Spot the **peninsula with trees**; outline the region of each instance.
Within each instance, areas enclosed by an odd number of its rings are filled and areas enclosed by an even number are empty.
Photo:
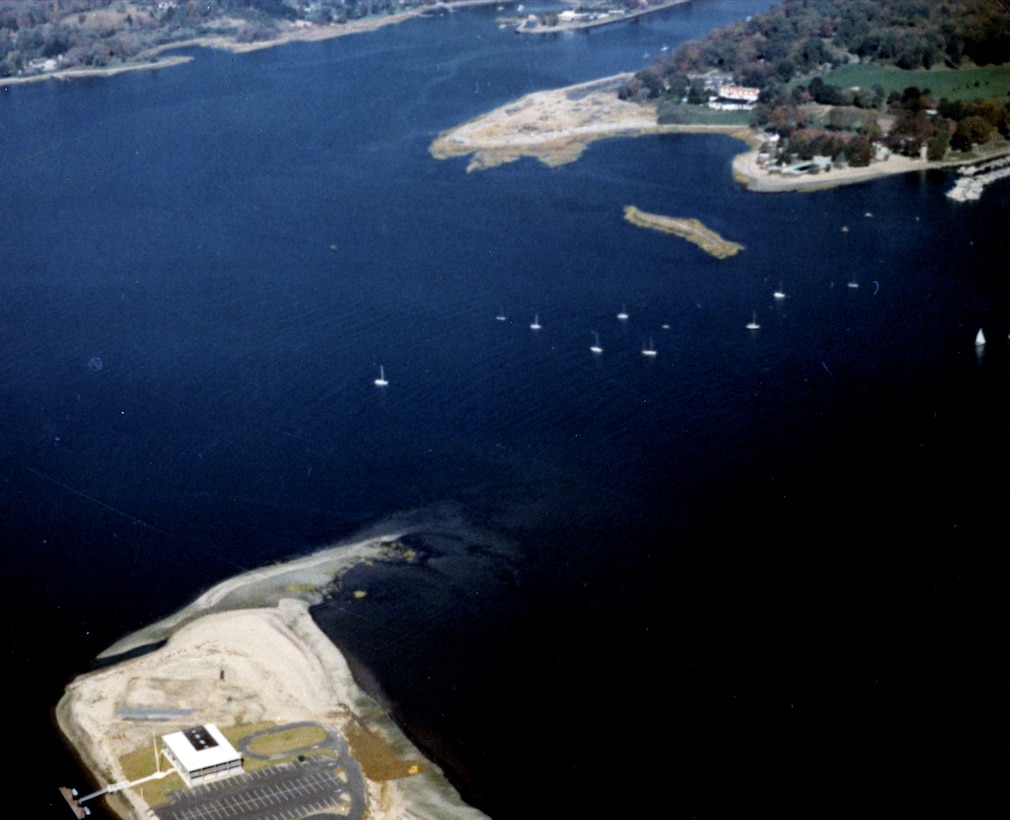
[[[710,110],[731,109],[734,101],[751,126],[769,134],[766,155],[774,167],[787,168],[822,157],[837,165],[867,167],[873,160],[894,154],[933,161],[962,158],[975,152],[1006,148],[1010,127],[1010,6],[990,0],[785,0],[764,13],[713,31],[702,39],[685,44],[638,73],[619,91],[623,98],[656,104],[658,123],[695,122]],[[805,167],[816,173],[829,165],[822,161]]]
[[[587,144],[596,139],[668,133],[722,133],[743,140],[750,149],[733,160],[734,179],[751,190],[762,192],[805,190],[862,182],[880,176],[934,168],[961,167],[973,180],[951,194],[952,198],[976,199],[987,182],[1007,175],[1006,158],[1010,148],[1010,7],[990,0],[784,0],[764,13],[716,30],[663,56],[642,70],[561,89],[533,93],[441,134],[430,147],[435,157],[472,156],[468,170],[478,170],[530,155],[551,165],[576,159]]]
[[[163,56],[166,50],[187,45],[206,45],[242,51],[297,40],[321,39],[348,34],[399,21],[438,8],[478,5],[496,0],[264,0],[32,0],[6,0],[0,4],[0,83],[101,73],[174,64],[182,59]]]

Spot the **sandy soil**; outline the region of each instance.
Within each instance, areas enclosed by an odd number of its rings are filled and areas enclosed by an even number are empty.
[[[942,163],[934,163],[893,154],[887,160],[873,161],[869,167],[853,167],[834,169],[819,174],[791,176],[770,173],[757,164],[757,150],[752,150],[734,157],[733,166],[734,178],[750,191],[764,193],[818,190],[845,185],[859,183],[892,175],[943,167]]]
[[[737,156],[733,163],[734,178],[749,190],[764,193],[819,189],[862,182],[888,175],[945,166],[935,163],[892,155],[889,159],[872,163],[869,167],[838,169],[816,175],[786,176],[771,174],[757,163],[758,146],[763,139],[759,132],[743,126],[664,125],[657,122],[656,106],[620,101],[615,90],[632,75],[623,74],[573,86],[530,94],[468,122],[440,134],[430,147],[431,154],[438,159],[471,156],[468,171],[489,168],[525,157],[536,158],[551,166],[576,160],[589,143],[598,139],[668,133],[723,133],[741,140],[749,149]]]
[[[169,635],[168,642],[158,650],[75,679],[68,687],[57,709],[58,725],[103,786],[127,779],[119,760],[127,753],[150,745],[153,731],[159,735],[209,721],[223,727],[268,722],[279,724],[312,719],[332,726],[351,741],[352,754],[358,759],[354,736],[368,735],[368,760],[360,759],[368,788],[370,819],[383,820],[411,811],[414,815],[474,819],[485,816],[464,804],[436,766],[424,760],[376,702],[357,686],[341,653],[318,628],[307,612],[309,603],[334,576],[363,561],[397,554],[394,540],[387,536],[238,576],[208,591],[189,608],[117,644],[109,653],[117,653]],[[195,711],[178,721],[152,723],[120,719],[119,707],[187,708]],[[109,805],[123,816],[148,817],[140,789],[125,789]],[[256,604],[258,608],[229,608],[245,602]]]
[[[632,75],[623,74],[556,90],[532,93],[439,135],[430,147],[431,154],[438,159],[473,156],[467,171],[492,167],[526,157],[534,157],[550,165],[557,165],[576,160],[589,143],[596,139],[652,133],[668,129],[657,125],[655,108],[621,101],[615,90]]]

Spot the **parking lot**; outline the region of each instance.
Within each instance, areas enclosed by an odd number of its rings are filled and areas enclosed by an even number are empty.
[[[247,818],[251,820],[292,820],[314,816],[346,817],[358,820],[364,815],[363,796],[354,798],[339,763],[331,757],[317,756],[301,762],[295,761],[205,784],[175,794],[171,803],[155,808],[155,815],[161,820],[221,820],[225,818]]]

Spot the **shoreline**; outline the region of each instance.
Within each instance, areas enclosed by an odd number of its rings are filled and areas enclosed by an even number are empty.
[[[75,677],[68,685],[55,710],[57,726],[100,787],[129,780],[121,760],[128,754],[151,746],[152,728],[159,735],[204,723],[217,723],[222,729],[315,721],[331,727],[349,741],[352,756],[361,766],[367,789],[367,816],[376,820],[391,820],[409,812],[463,820],[479,820],[486,816],[463,802],[442,771],[411,743],[380,705],[358,686],[342,653],[314,622],[308,610],[349,570],[373,560],[410,560],[410,553],[397,542],[404,532],[381,532],[282,563],[241,573],[212,587],[183,609],[118,641],[98,657],[112,660],[111,664]],[[127,787],[105,797],[110,810],[124,819],[150,816],[142,789]],[[191,710],[183,716],[153,723],[121,716],[122,707]],[[158,649],[117,661],[118,655],[165,640]]]
[[[441,133],[429,146],[429,152],[436,160],[470,157],[466,172],[484,170],[525,158],[537,159],[551,168],[577,160],[589,144],[600,139],[675,134],[724,134],[748,146],[731,160],[733,179],[747,191],[758,193],[810,192],[870,181],[894,175],[933,170],[945,171],[986,163],[1010,154],[1010,146],[1000,145],[989,153],[946,161],[930,161],[891,154],[887,159],[873,161],[869,166],[837,168],[817,174],[789,175],[770,173],[756,161],[765,135],[747,125],[659,124],[656,104],[634,103],[618,99],[616,91],[633,73],[623,73],[570,86],[530,93]]]
[[[495,4],[501,0],[455,0],[455,2],[439,2],[431,6],[421,6],[393,14],[353,20],[341,24],[331,23],[324,26],[308,23],[301,25],[288,24],[274,39],[243,43],[236,42],[233,36],[210,34],[181,41],[162,44],[140,53],[129,62],[95,68],[74,67],[30,75],[0,78],[0,88],[52,80],[68,81],[80,78],[110,77],[126,72],[171,67],[190,62],[194,57],[181,55],[160,59],[160,55],[183,48],[204,47],[239,53],[244,53],[299,42],[314,42],[371,31],[418,17],[427,16],[437,11]]]
[[[659,4],[635,11],[627,12],[623,14],[585,21],[567,22],[560,22],[552,26],[540,25],[530,28],[525,27],[525,18],[514,18],[516,34],[556,34],[565,32],[585,30],[630,21],[651,14],[664,11],[692,0],[668,0]]]
[[[739,243],[726,239],[696,219],[688,219],[646,212],[632,205],[624,207],[624,217],[629,223],[646,229],[655,230],[684,239],[697,246],[705,252],[717,259],[726,259],[744,250],[744,246]]]

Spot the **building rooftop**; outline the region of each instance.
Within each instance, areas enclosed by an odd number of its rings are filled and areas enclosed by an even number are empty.
[[[166,735],[162,739],[181,764],[190,772],[225,763],[240,758],[239,754],[215,725],[210,723]]]

